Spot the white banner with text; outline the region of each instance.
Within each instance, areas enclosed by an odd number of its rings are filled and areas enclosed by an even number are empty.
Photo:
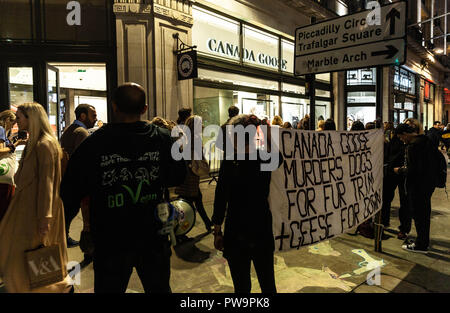
[[[280,129],[279,149],[283,156],[283,161],[280,167],[272,173],[269,201],[273,219],[273,230],[275,241],[275,251],[295,249],[329,239],[344,233],[366,221],[382,208],[383,161],[384,137],[382,129],[358,131],[305,131],[286,129]]]

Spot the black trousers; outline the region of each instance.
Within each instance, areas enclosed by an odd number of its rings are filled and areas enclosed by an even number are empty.
[[[412,215],[408,206],[408,202],[406,194],[404,185],[405,179],[398,175],[390,175],[386,176],[383,182],[383,204],[381,213],[382,215],[382,221],[383,225],[388,226],[390,223],[390,214],[391,204],[394,198],[396,189],[398,186],[399,192],[400,203],[399,216],[400,224],[399,228],[401,232],[405,233],[409,233],[411,229]]]
[[[207,214],[203,204],[202,198],[202,194],[199,188],[197,197],[186,197],[187,200],[191,202],[202,219],[204,223],[207,230],[210,230],[212,226],[212,223]]]
[[[416,247],[420,249],[424,249],[428,248],[429,244],[430,230],[431,208],[431,198],[434,188],[430,190],[421,190],[415,189],[408,192],[408,198],[410,205],[413,209],[413,216],[417,234],[417,237],[415,243]]]
[[[64,207],[65,223],[66,232],[67,238],[69,233],[71,223],[73,220],[78,214],[80,210],[80,207],[74,208],[68,207]]]
[[[262,293],[277,293],[276,289],[274,273],[274,254],[270,251],[255,251],[247,250],[240,253],[227,254],[226,257],[229,265],[235,291],[235,293],[250,293],[251,289],[251,260],[253,262]]]
[[[135,268],[143,286],[145,293],[153,292],[154,293],[171,293],[170,282],[170,246],[168,251],[164,250],[157,252],[142,252],[138,251],[126,252],[118,251],[117,248],[106,253],[101,253],[95,252],[93,260],[94,274],[94,293],[125,293],[133,268]]]

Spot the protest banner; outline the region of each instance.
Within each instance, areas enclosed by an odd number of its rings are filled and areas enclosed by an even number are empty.
[[[383,129],[356,131],[325,131],[319,132],[284,129],[279,132],[279,149],[283,156],[283,161],[280,167],[272,173],[269,201],[273,219],[273,230],[275,242],[275,251],[295,249],[329,239],[344,233],[372,217],[382,208],[383,161],[384,138]]]

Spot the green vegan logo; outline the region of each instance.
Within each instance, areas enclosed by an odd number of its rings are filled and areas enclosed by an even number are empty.
[[[132,199],[134,205],[135,204],[138,202],[142,187],[142,183],[144,183],[144,181],[147,185],[151,185],[150,184],[148,180],[142,180],[139,184],[137,189],[136,194],[134,194],[130,187],[126,186],[127,185],[122,185],[129,193]]]
[[[10,168],[9,164],[5,163],[0,163],[0,176],[6,175],[9,172]]]

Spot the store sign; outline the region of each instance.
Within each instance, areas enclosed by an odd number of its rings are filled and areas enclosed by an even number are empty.
[[[193,50],[177,54],[177,64],[178,76],[178,80],[182,80],[196,78],[198,77],[197,60],[197,52]]]
[[[224,55],[238,60],[240,56],[239,51],[239,46],[219,40],[213,38],[209,38],[207,42],[208,51],[215,54]],[[261,52],[255,52],[250,49],[242,48],[243,57],[244,61],[252,62],[260,65],[277,69],[279,65],[277,57],[268,55]],[[287,60],[281,60],[281,66],[282,70],[287,70]]]
[[[369,10],[329,20],[322,23],[296,28],[295,45],[295,75],[300,75],[336,71],[347,69],[368,67],[372,66],[404,63],[406,47],[406,1],[401,1],[381,7],[381,21],[380,25],[367,22],[372,11]]]

